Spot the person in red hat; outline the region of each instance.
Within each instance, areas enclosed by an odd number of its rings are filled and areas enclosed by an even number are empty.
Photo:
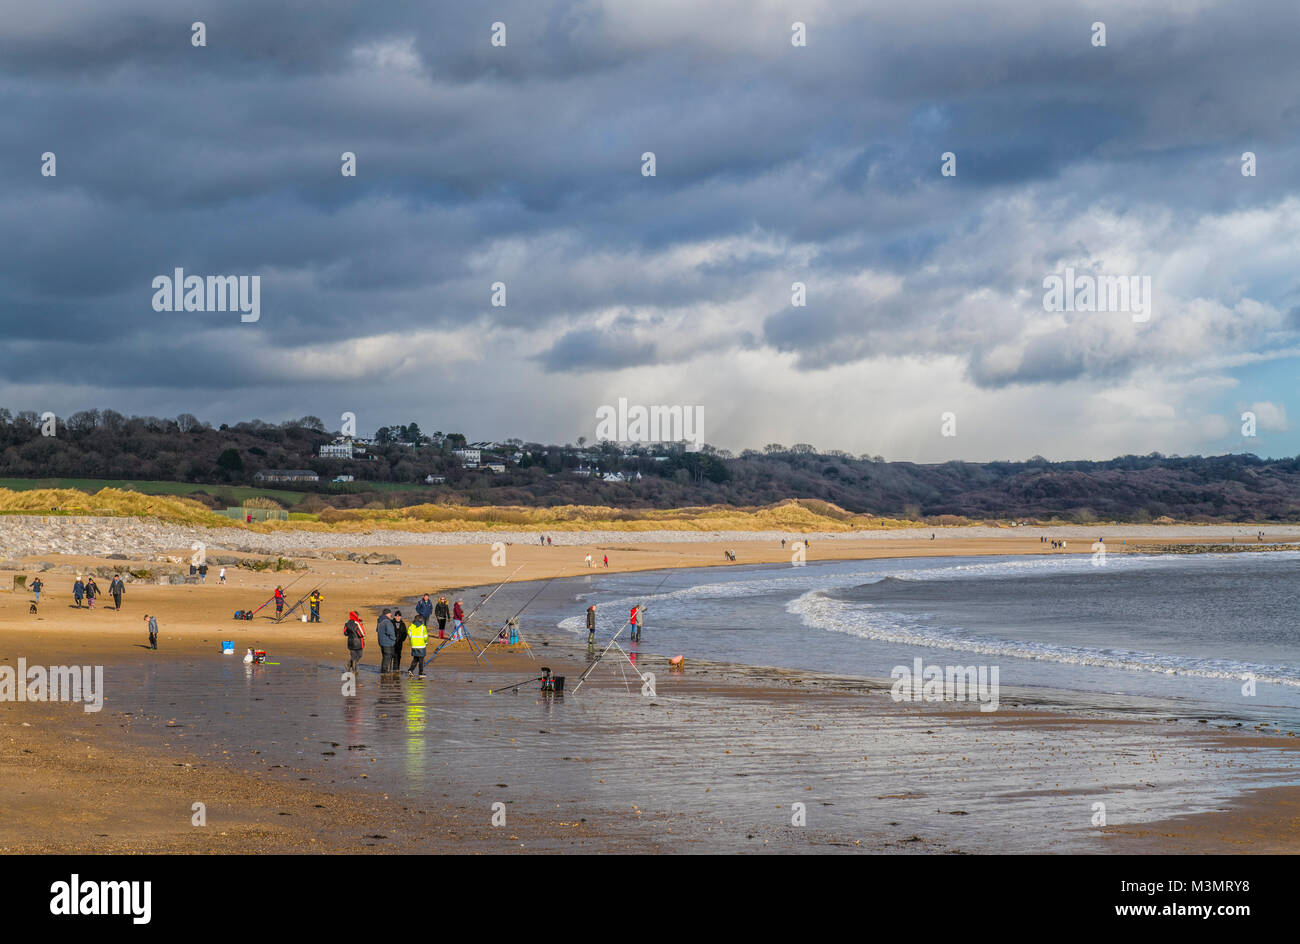
[[[344,633],[347,638],[347,645],[349,654],[348,671],[354,673],[361,660],[365,644],[365,633],[361,618],[354,610],[348,613],[349,619],[345,624]]]

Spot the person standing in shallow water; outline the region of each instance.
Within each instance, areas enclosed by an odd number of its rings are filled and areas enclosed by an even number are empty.
[[[390,610],[385,609],[377,622],[376,629],[376,637],[382,653],[380,672],[382,676],[394,670],[393,658],[396,638]]]
[[[349,658],[347,671],[355,673],[362,659],[365,642],[365,636],[364,627],[360,618],[355,611],[351,611],[344,627],[344,633],[347,638],[347,645]]]
[[[408,628],[402,617],[401,610],[393,610],[393,621],[396,641],[394,648],[394,659],[393,664],[394,672],[400,672],[404,645],[408,637]]]
[[[408,632],[411,648],[412,660],[407,672],[408,677],[416,677],[417,666],[419,671],[418,678],[425,679],[425,657],[428,638],[428,628],[421,616],[418,613],[409,627]]]
[[[438,624],[438,638],[445,639],[445,630],[446,624],[451,615],[450,607],[445,596],[440,596],[438,603],[433,612],[436,617]],[[426,616],[425,620],[426,624],[428,620]]]
[[[588,631],[588,646],[593,645],[595,641],[596,617],[596,609],[595,605],[590,605],[586,613],[586,623]]]

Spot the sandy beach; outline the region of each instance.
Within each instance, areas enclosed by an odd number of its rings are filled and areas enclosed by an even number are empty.
[[[439,716],[457,719],[445,749],[410,760],[426,765],[431,792],[420,798],[372,789],[366,765],[388,763],[368,745],[345,744],[293,762],[258,745],[264,734],[250,724],[245,743],[207,737],[200,720],[140,713],[118,683],[147,677],[152,662],[183,663],[195,679],[238,660],[218,654],[220,640],[267,649],[273,660],[321,676],[344,662],[343,621],[353,608],[373,627],[377,607],[457,588],[587,574],[586,553],[612,572],[729,565],[723,550],[734,547],[742,563],[789,561],[791,552],[772,541],[611,539],[549,547],[514,541],[493,551],[498,535],[484,534],[476,544],[391,543],[364,548],[402,561],[388,566],[292,554],[308,571],[255,572],[228,564],[228,583],[173,584],[137,580],[128,586],[122,610],[72,607],[71,586],[78,571],[110,566],[147,567],[150,561],[39,552],[0,572],[0,586],[47,563],[39,613],[29,613],[30,592],[0,593],[3,665],[104,665],[106,706],[96,714],[71,704],[0,702],[0,784],[9,800],[0,816],[0,850],[11,852],[199,852],[786,851],[955,852],[963,851],[1204,852],[1294,852],[1300,845],[1300,788],[1285,783],[1297,741],[1282,734],[1236,733],[1064,712],[1022,698],[991,714],[891,702],[879,681],[694,661],[675,674],[661,657],[639,662],[661,679],[655,698],[631,698],[616,664],[598,667],[581,696],[567,696],[563,717],[529,686],[517,695],[485,695],[490,679],[527,678],[539,665],[525,652],[493,652],[490,673],[461,644],[448,648],[433,670]],[[953,785],[982,778],[1009,803],[1016,783],[1072,811],[1071,784],[1051,777],[1053,757],[1074,751],[1067,768],[1077,773],[1132,761],[1123,778],[1151,780],[1155,791],[1202,765],[1240,766],[1240,757],[1261,755],[1280,785],[1237,793],[1215,810],[1091,829],[1082,795],[1079,817],[1054,831],[993,841],[998,806],[954,810],[933,771],[951,764]],[[1219,542],[1259,531],[1248,524],[1237,528],[1081,528],[1064,550],[1045,549],[1038,532],[923,535],[813,538],[808,560],[1000,554],[1086,553],[1098,533],[1117,546]],[[255,607],[296,577],[289,600],[323,580],[323,623],[282,622],[232,620],[234,610]],[[556,672],[576,681],[585,662],[583,649],[539,632],[532,646]],[[899,814],[868,822],[836,816],[836,790],[848,783]],[[377,719],[415,710],[394,690],[363,672],[356,701],[378,695]],[[313,740],[313,717],[291,717],[295,701],[286,693],[279,739]],[[748,779],[760,774],[783,804],[745,810]],[[592,779],[562,773],[531,778],[536,764],[590,768]],[[790,825],[796,787],[808,797],[807,827]],[[144,613],[158,617],[160,651],[145,648]],[[630,783],[626,803],[594,785],[618,778]],[[187,534],[157,554],[189,558]],[[908,756],[927,771],[913,782],[899,772]],[[508,825],[492,827],[492,804],[508,807]],[[480,771],[511,770],[510,779],[476,781]],[[276,698],[276,676],[257,676],[269,699]],[[1269,541],[1300,540],[1300,535],[1268,528]],[[207,826],[192,825],[194,803],[204,803]],[[372,673],[379,658],[373,641],[365,658]],[[475,774],[455,770],[460,751]],[[316,534],[308,554],[328,548]],[[1136,757],[1156,742],[1158,758]]]

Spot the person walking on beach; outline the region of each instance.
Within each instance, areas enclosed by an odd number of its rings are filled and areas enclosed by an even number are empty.
[[[120,611],[122,598],[125,588],[124,583],[120,574],[115,574],[110,584],[109,591],[114,601],[115,611]]]
[[[403,656],[403,650],[404,644],[408,637],[408,628],[404,621],[400,610],[394,610],[393,615],[394,632],[396,640],[394,650],[394,672],[399,672]]]
[[[37,577],[30,586],[35,595],[35,603],[39,605],[40,599],[40,595],[43,588],[43,583],[39,577]]]
[[[463,638],[463,634],[465,617],[461,600],[457,600],[454,605],[453,610],[453,632],[452,639],[458,639]]]
[[[407,672],[408,677],[416,677],[416,669],[419,669],[418,679],[425,679],[425,657],[428,638],[428,628],[423,618],[417,613],[408,630],[411,649],[412,660]]]
[[[226,569],[224,566],[220,569],[219,576],[219,585],[226,585]]]
[[[782,550],[784,550],[786,546],[786,539],[782,538],[781,543]]]
[[[277,619],[282,618],[285,602],[285,596],[282,586],[277,586],[274,595],[276,610],[276,615]]]
[[[595,641],[596,617],[596,609],[595,605],[590,605],[587,610],[586,615],[586,624],[588,631],[588,646],[593,645]]]
[[[607,553],[603,558],[603,566],[608,569],[609,566],[609,559]]]
[[[323,599],[318,588],[311,593],[309,600],[309,610],[310,608],[309,622],[320,623],[320,609]]]
[[[146,615],[143,617],[147,624],[150,648],[157,651],[157,646],[158,626],[156,616]]]
[[[547,535],[546,542],[546,543],[548,547],[553,546],[551,537]]]
[[[84,589],[85,595],[90,609],[94,609],[94,601],[99,592],[99,588],[92,577],[88,577]]]
[[[591,568],[593,565],[593,561],[592,556],[589,552],[585,558],[585,563],[588,568]]]
[[[394,670],[393,658],[396,641],[395,630],[390,609],[385,609],[377,622],[376,629],[376,635],[382,654],[380,671],[381,675],[385,675]]]
[[[351,611],[344,627],[344,633],[347,638],[347,645],[349,658],[347,670],[354,673],[362,660],[365,643],[365,636],[364,627],[360,618],[355,611]]]
[[[446,624],[451,615],[451,611],[447,600],[445,596],[440,596],[439,600],[436,607],[433,612],[437,619],[438,625],[438,638],[445,639],[445,630]]]
[[[85,590],[82,579],[79,575],[73,585],[73,592],[75,603],[77,608],[81,608]]]

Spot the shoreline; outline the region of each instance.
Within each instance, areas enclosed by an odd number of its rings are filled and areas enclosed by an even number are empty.
[[[237,764],[208,762],[186,769],[180,742],[106,707],[103,713],[49,724],[66,706],[2,703],[0,732],[14,748],[0,767],[0,784],[22,797],[22,813],[0,816],[0,849],[31,851],[493,851],[618,851],[660,842],[664,851],[759,850],[938,851],[979,847],[955,831],[951,842],[908,843],[887,831],[765,832],[766,846],[677,823],[669,810],[643,805],[631,820],[625,810],[595,806],[585,816],[547,815],[534,806],[509,835],[483,831],[480,805],[450,800],[422,814],[422,839],[365,839],[395,833],[383,823],[408,814],[397,801],[336,784],[284,782],[265,798],[243,803],[223,838],[184,823],[171,823],[112,794],[99,814],[117,838],[107,848],[88,833],[84,815],[67,811],[60,798],[82,791],[103,794],[106,783],[136,783],[148,795],[180,797],[185,783],[176,772],[200,777],[216,797],[246,797],[269,782]],[[436,584],[446,590],[495,584],[522,562],[518,582],[591,573],[574,553],[556,567],[557,548],[511,547],[509,568],[492,567],[489,548],[462,546],[403,547],[402,565],[390,567],[308,558],[313,576],[328,579],[324,624],[236,622],[229,615],[255,595],[259,603],[284,575],[229,569],[237,585],[167,585],[136,584],[128,587],[123,613],[78,611],[65,605],[69,575],[50,571],[39,616],[25,613],[27,594],[0,593],[0,644],[31,662],[100,662],[137,668],[150,658],[210,659],[220,638],[270,649],[274,656],[341,663],[340,611],[405,600]],[[844,714],[847,699],[886,729],[914,716],[943,720],[936,706],[907,706],[861,694],[879,688],[878,680],[689,659],[685,677],[666,681],[684,702],[735,713],[734,724],[745,724],[757,705],[793,713],[825,712],[829,724],[855,724],[857,713]],[[1237,835],[1233,850],[1294,851],[1300,847],[1300,830],[1290,812],[1300,795],[1289,785],[1234,790],[1224,812],[1202,812],[1098,829],[1082,851],[1171,851],[1177,847],[1212,851],[1216,836]],[[1244,730],[1175,730],[1145,718],[1103,717],[1067,708],[1027,705],[1027,700],[1009,695],[986,729],[1049,744],[1064,728],[1086,729],[1108,737],[1140,737],[1182,752],[1186,744],[1216,745],[1230,754],[1262,750],[1292,759],[1296,740]],[[1048,553],[1035,538],[975,540],[814,543],[809,560]],[[693,541],[611,548],[611,572],[723,565],[722,546]],[[549,639],[547,658],[576,679],[581,647]],[[456,682],[477,675],[467,652],[439,658],[437,670]],[[159,655],[142,649],[144,612],[157,613],[163,630]],[[588,686],[621,699],[622,682],[598,667]],[[780,548],[766,548],[740,563],[775,563],[789,560]],[[479,698],[478,687],[450,687],[456,702]],[[534,664],[519,654],[506,661],[520,672],[532,671]],[[59,562],[85,567],[102,558],[60,557]],[[103,740],[81,758],[87,731]],[[948,720],[956,733],[984,721]],[[718,733],[706,724],[701,729],[701,744]],[[331,822],[350,825],[332,841]],[[45,765],[25,764],[30,749]],[[657,667],[662,657],[644,656],[644,665]],[[1055,553],[1089,553],[1073,546]],[[554,797],[568,808],[576,798]]]

